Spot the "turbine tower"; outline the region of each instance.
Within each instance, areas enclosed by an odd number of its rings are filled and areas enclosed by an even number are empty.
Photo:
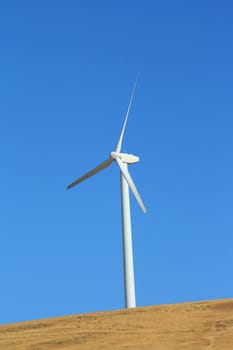
[[[121,184],[121,195],[122,217],[122,228],[123,250],[124,277],[125,297],[125,307],[128,308],[136,307],[134,271],[132,239],[131,224],[130,204],[129,195],[129,188],[130,188],[143,212],[146,213],[146,209],[136,187],[128,170],[128,164],[132,164],[139,161],[139,157],[134,155],[121,152],[122,142],[130,110],[136,89],[137,81],[136,81],[131,94],[127,111],[119,139],[115,151],[111,152],[109,158],[67,186],[67,190],[75,186],[109,166],[115,161],[118,165],[120,170]]]

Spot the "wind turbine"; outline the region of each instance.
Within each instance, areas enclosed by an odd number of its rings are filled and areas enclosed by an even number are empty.
[[[139,161],[139,157],[134,155],[121,152],[122,142],[130,110],[136,89],[137,81],[136,81],[131,94],[127,111],[117,145],[115,150],[111,152],[109,158],[67,186],[67,190],[75,186],[111,165],[115,160],[118,165],[120,170],[121,184],[121,194],[122,216],[122,228],[123,250],[124,276],[125,298],[125,307],[128,308],[136,307],[135,287],[134,276],[133,251],[132,244],[131,221],[129,191],[130,188],[143,212],[146,213],[146,209],[136,187],[128,170],[128,164],[132,164]]]

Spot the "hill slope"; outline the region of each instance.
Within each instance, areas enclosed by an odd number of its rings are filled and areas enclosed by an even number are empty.
[[[33,321],[0,326],[0,350],[47,350],[62,349],[66,350],[83,349],[109,349],[130,349],[177,350],[182,349],[189,350],[233,350],[233,298],[216,301],[188,303],[138,308],[134,309],[88,314],[84,314]]]

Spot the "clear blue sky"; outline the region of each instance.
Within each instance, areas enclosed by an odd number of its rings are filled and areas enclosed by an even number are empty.
[[[140,70],[140,77],[125,136],[123,151],[139,155],[141,162],[129,168],[149,212],[145,216],[131,196],[137,299],[138,306],[232,297],[233,293],[232,267],[233,263],[233,167],[232,163],[233,93],[233,6],[231,1],[23,1],[0,2],[1,53],[0,58],[0,117],[1,170],[0,201],[0,287],[0,323],[4,323],[79,313],[122,308],[124,304],[123,284],[119,172],[115,164],[75,189],[67,191],[66,185],[106,158],[116,145],[136,73]]]

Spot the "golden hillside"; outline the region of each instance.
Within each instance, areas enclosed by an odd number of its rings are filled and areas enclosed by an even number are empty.
[[[181,304],[157,306],[107,312],[84,314],[33,321],[0,326],[0,350],[56,350],[60,349],[69,350],[79,349],[94,350],[116,349],[177,350],[181,349],[190,350],[233,350],[233,299],[226,299],[217,301],[185,303]]]

